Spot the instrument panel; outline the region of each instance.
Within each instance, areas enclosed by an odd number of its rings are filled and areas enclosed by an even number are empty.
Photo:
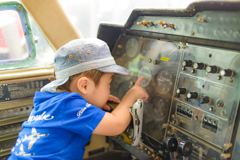
[[[224,2],[198,2],[191,4],[186,10],[145,10],[137,9],[133,11],[124,27],[105,24],[100,25],[98,33],[98,38],[105,40],[109,45],[117,64],[126,67],[131,73],[127,76],[115,75],[112,82],[111,93],[121,99],[129,89],[133,86],[137,79],[143,76],[144,78],[141,85],[149,93],[149,99],[144,102],[143,126],[142,131],[141,142],[135,149],[143,151],[149,155],[149,159],[161,160],[162,159],[180,159],[200,160],[237,159],[239,152],[239,108],[240,90],[239,86],[240,80],[240,62],[239,33],[240,11],[238,7],[240,3],[236,2],[232,3]],[[109,38],[103,36],[108,32],[112,32],[113,36]],[[129,145],[126,149],[130,151],[133,150]],[[127,135],[125,141],[132,137]],[[124,137],[120,140],[124,143]]]

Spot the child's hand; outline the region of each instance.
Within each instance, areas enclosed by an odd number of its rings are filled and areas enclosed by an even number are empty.
[[[127,92],[123,98],[122,102],[125,99],[129,99],[131,96],[131,100],[132,98],[134,102],[138,99],[147,100],[149,96],[145,89],[140,86],[142,81],[145,78],[143,77],[142,77],[138,79],[133,87]]]

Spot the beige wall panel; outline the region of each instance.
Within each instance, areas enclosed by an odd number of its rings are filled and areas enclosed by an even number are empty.
[[[27,11],[31,16],[39,27],[47,39],[53,47],[56,50],[60,48],[61,46],[74,39],[82,38],[81,37],[80,31],[77,30],[71,23],[61,6],[58,1],[59,0],[20,0],[20,1]]]

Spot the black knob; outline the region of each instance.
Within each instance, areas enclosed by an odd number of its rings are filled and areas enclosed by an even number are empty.
[[[206,71],[209,73],[218,73],[219,72],[219,68],[216,66],[208,66],[207,68],[206,66]]]
[[[177,94],[185,94],[186,92],[186,88],[178,88],[176,91]]]
[[[172,137],[168,137],[164,139],[164,145],[167,149],[169,152],[175,152],[176,151],[178,146],[178,142],[176,138]]]
[[[227,70],[222,70],[220,71],[220,75],[228,77],[232,77],[234,75],[234,71],[230,69],[225,69]]]
[[[203,63],[194,63],[193,66],[193,68],[203,70],[201,69],[205,69],[205,64]]]
[[[184,142],[180,142],[178,146],[178,152],[185,157],[191,156],[190,155],[192,152],[193,146],[192,148],[192,143],[190,142],[186,142],[182,141]]]
[[[191,60],[185,60],[182,62],[182,66],[187,67],[192,67],[193,63]]]
[[[161,61],[155,60],[154,63],[156,65],[158,65],[160,62]]]
[[[187,95],[187,99],[196,99],[198,97],[198,93],[196,92],[189,92]]]
[[[192,68],[191,73],[196,73],[196,71],[197,70],[193,69]]]
[[[209,99],[211,98],[207,96],[203,96],[199,98],[199,102],[202,104],[209,103],[211,99]]]

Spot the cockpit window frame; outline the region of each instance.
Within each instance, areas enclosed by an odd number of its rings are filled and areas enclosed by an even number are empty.
[[[28,18],[28,14],[27,12],[21,4],[17,2],[0,2],[0,11],[12,10],[18,12],[20,19],[24,35],[24,37],[25,37],[28,49],[28,55],[26,58],[19,60],[0,60],[0,71],[3,70],[10,69],[8,70],[24,68],[30,64],[36,57],[36,48],[35,46],[31,28],[30,25],[29,19]]]

